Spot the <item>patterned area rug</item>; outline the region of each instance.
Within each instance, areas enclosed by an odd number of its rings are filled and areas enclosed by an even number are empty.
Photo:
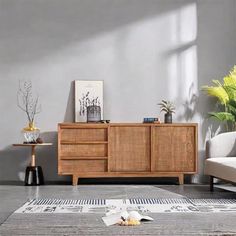
[[[232,199],[191,199],[187,198],[165,199],[155,199],[137,198],[139,199],[133,198],[135,199],[84,199],[76,200],[54,199],[33,199],[28,201],[21,207],[14,212],[17,213],[103,213],[103,214],[111,211],[118,212],[126,210],[129,211],[135,210],[141,213],[178,213],[176,212],[185,213],[190,213],[197,212],[195,213],[212,212],[236,212],[236,200]]]

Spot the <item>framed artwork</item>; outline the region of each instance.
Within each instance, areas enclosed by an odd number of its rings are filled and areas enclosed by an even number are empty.
[[[98,122],[102,120],[103,120],[103,81],[94,81],[80,80],[76,80],[75,83],[75,122]]]

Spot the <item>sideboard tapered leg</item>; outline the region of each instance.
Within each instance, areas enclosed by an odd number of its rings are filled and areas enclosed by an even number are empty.
[[[183,174],[179,174],[179,178],[178,176],[179,180],[179,185],[183,185],[184,183],[184,175]]]
[[[75,187],[78,183],[78,176],[77,175],[73,175],[72,180],[73,187],[74,185]]]

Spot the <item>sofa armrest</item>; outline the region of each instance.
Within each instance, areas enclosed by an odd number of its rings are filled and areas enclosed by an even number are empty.
[[[218,157],[231,157],[236,156],[236,132],[228,132],[226,133],[222,133],[218,135],[207,141],[206,146],[206,156],[207,158]]]

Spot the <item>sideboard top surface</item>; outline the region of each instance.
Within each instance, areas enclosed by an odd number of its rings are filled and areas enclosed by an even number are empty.
[[[105,128],[115,126],[128,126],[128,127],[132,126],[136,127],[141,126],[163,126],[167,127],[169,126],[173,127],[180,126],[196,126],[199,124],[195,123],[173,123],[169,124],[163,123],[110,123],[106,124],[102,123],[81,123],[78,122],[74,123],[59,123],[59,126],[66,128],[67,127],[73,127],[71,128],[82,127],[87,128],[92,127]]]

